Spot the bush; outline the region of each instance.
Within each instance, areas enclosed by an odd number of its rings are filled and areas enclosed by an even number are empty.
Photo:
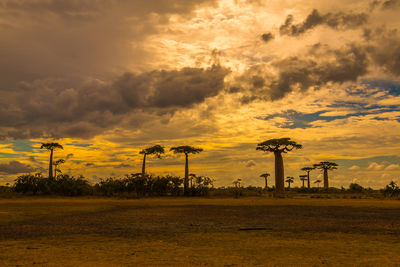
[[[355,192],[359,193],[363,192],[364,188],[360,185],[356,183],[351,183],[349,187],[349,191],[351,192]]]

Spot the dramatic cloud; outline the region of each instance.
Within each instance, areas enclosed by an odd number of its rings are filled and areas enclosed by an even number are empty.
[[[30,173],[36,170],[29,165],[24,164],[18,161],[10,161],[9,163],[1,164],[0,165],[0,173],[9,174]]]
[[[203,102],[206,98],[217,95],[224,87],[224,78],[228,71],[218,66],[214,66],[208,69],[194,68],[185,68],[181,70],[147,72],[142,74],[126,73],[110,84],[96,79],[88,80],[78,87],[66,87],[62,82],[51,80],[39,80],[32,83],[22,82],[15,91],[3,92],[4,97],[1,101],[0,130],[0,137],[29,138],[40,137],[46,135],[56,137],[89,137],[101,133],[105,130],[118,124],[123,120],[125,115],[129,115],[139,110],[151,112],[163,109],[171,113],[178,108],[184,108]]]
[[[340,12],[334,13],[320,14],[318,10],[314,9],[307,17],[304,22],[297,24],[293,24],[294,19],[292,15],[288,15],[284,24],[280,26],[280,34],[283,35],[298,36],[303,34],[319,25],[324,25],[336,29],[351,29],[359,27],[365,24],[368,19],[368,15],[365,13],[356,13],[358,14]]]
[[[262,33],[261,39],[265,42],[267,43],[268,42],[274,39],[274,37],[272,33],[264,33],[263,35]]]

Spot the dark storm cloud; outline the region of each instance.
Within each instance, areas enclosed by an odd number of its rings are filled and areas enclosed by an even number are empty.
[[[152,112],[166,109],[170,112],[180,108],[185,108],[204,101],[208,97],[216,96],[224,88],[224,80],[227,70],[218,66],[214,66],[208,69],[192,68],[185,68],[180,70],[147,72],[140,74],[126,73],[110,84],[99,80],[90,80],[77,87],[68,87],[63,83],[57,80],[39,80],[32,83],[22,82],[15,90],[2,92],[0,111],[0,137],[28,138],[39,137],[45,135],[56,137],[90,137],[100,133],[120,123],[128,116],[137,112]]]
[[[33,172],[35,169],[30,166],[31,165],[24,164],[18,161],[11,161],[8,163],[0,164],[0,173],[11,174],[26,173]]]
[[[384,1],[379,0],[375,0],[370,3],[371,10],[377,9],[375,8],[380,7],[381,10],[386,10],[395,8],[400,6],[400,0],[388,0]]]
[[[280,26],[280,34],[282,35],[299,36],[316,27],[320,25],[324,25],[336,29],[351,29],[359,27],[365,24],[368,19],[368,15],[365,13],[348,13],[342,12],[332,13],[320,14],[318,10],[314,9],[307,17],[304,22],[296,24],[293,23],[294,19],[292,15],[288,15],[284,24]]]
[[[261,35],[261,39],[265,42],[268,42],[274,39],[274,37],[272,33],[265,33]]]
[[[251,69],[244,75],[245,79],[249,86],[250,95],[245,95],[242,99],[242,103],[248,103],[257,99],[274,100],[282,98],[293,90],[305,91],[312,87],[317,88],[330,82],[335,83],[343,83],[349,81],[356,81],[358,77],[366,74],[369,66],[367,50],[363,47],[352,44],[341,50],[332,50],[317,44],[310,49],[306,57],[290,57],[273,62],[272,64],[278,73],[276,77],[267,76],[261,66],[255,67]]]

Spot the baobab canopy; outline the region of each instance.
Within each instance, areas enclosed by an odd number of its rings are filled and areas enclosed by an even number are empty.
[[[260,150],[264,151],[275,152],[288,153],[286,152],[291,151],[295,148],[296,149],[301,149],[302,145],[290,140],[290,138],[281,138],[277,139],[271,139],[258,144],[256,150]]]

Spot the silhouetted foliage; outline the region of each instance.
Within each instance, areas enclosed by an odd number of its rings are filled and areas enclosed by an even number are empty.
[[[53,173],[52,169],[53,165],[53,153],[55,149],[63,149],[63,146],[58,143],[50,142],[52,143],[42,143],[40,149],[45,149],[49,151],[50,151],[49,168],[49,174],[48,178],[53,178]]]
[[[149,147],[140,151],[140,154],[143,154],[142,172],[143,176],[145,174],[146,156],[149,155],[154,155],[158,158],[161,158],[161,154],[165,154],[164,147],[160,145],[155,145],[151,147]]]
[[[314,168],[323,170],[324,182],[324,188],[328,188],[329,186],[328,174],[328,170],[332,170],[337,169],[338,164],[337,164],[334,162],[332,162],[324,161],[313,165]]]
[[[400,189],[396,182],[392,181],[387,185],[386,186],[384,190],[383,188],[383,194],[388,197],[391,197],[400,196]]]
[[[351,183],[349,187],[349,191],[352,192],[356,192],[360,193],[365,189],[362,186],[356,183]]]

